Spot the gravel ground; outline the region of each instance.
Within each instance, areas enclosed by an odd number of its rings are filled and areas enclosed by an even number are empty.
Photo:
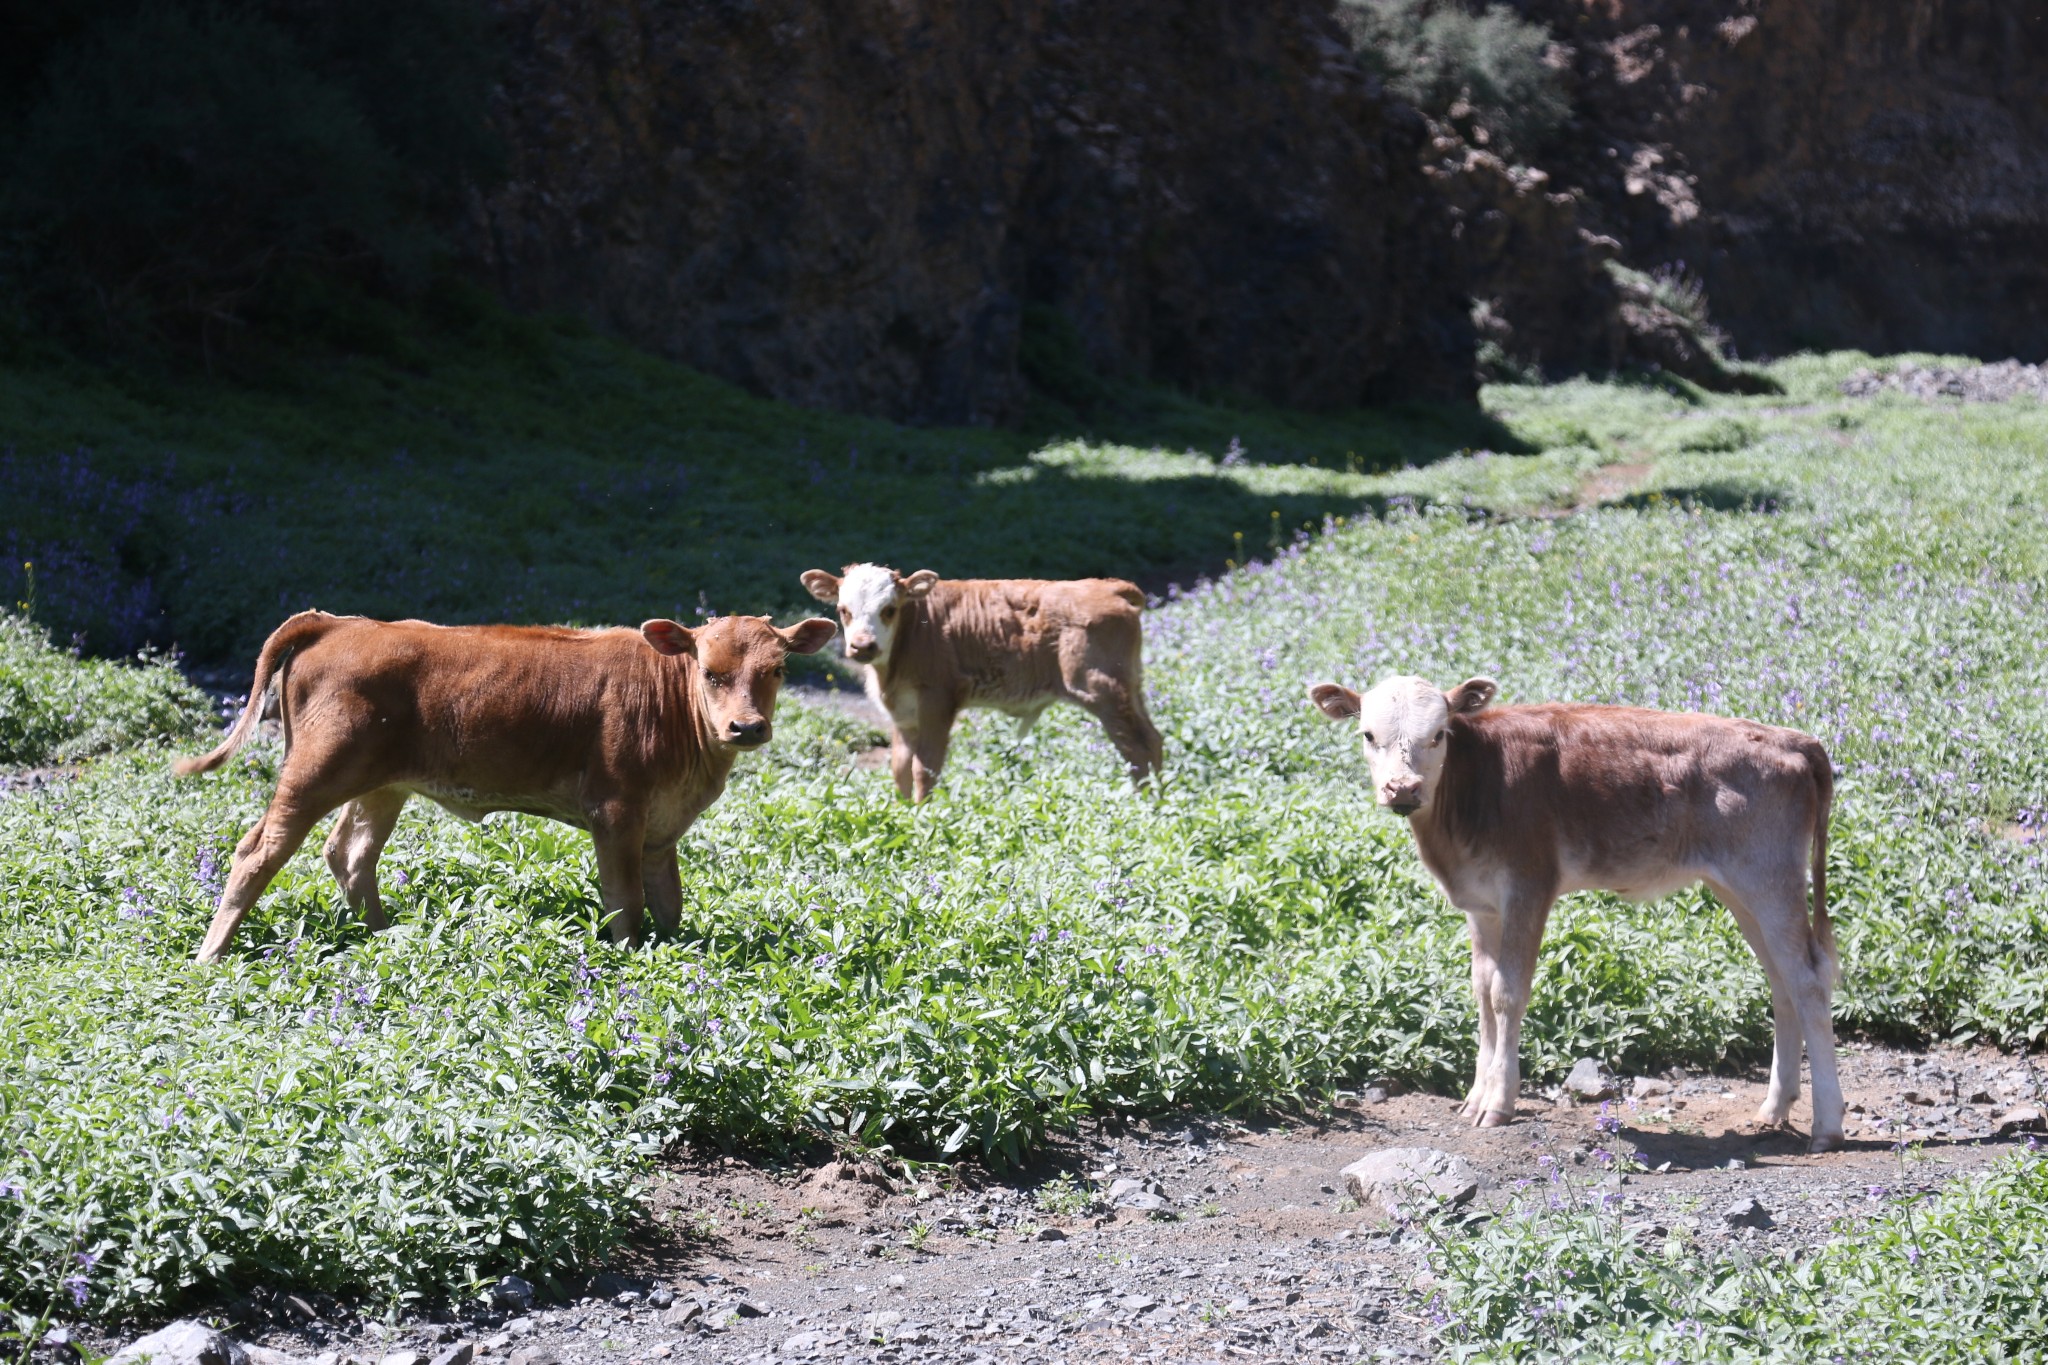
[[[1958,399],[1967,402],[2000,402],[2023,396],[2048,401],[2048,365],[2029,365],[2012,358],[2001,362],[1961,369],[1907,363],[1882,374],[1866,368],[1858,370],[1840,385],[1841,392],[1848,397],[1868,397],[1884,392],[1900,392],[1923,400]]]
[[[1525,1096],[1514,1126],[1482,1131],[1463,1126],[1444,1096],[1366,1094],[1344,1099],[1319,1121],[1251,1124],[1191,1115],[1092,1130],[1063,1145],[1026,1178],[1001,1181],[969,1167],[902,1172],[848,1161],[772,1166],[725,1158],[684,1159],[664,1172],[655,1191],[656,1226],[628,1258],[570,1303],[523,1302],[514,1284],[497,1307],[433,1321],[365,1322],[330,1301],[275,1292],[236,1306],[242,1338],[296,1360],[458,1365],[465,1350],[483,1365],[647,1365],[660,1361],[1061,1362],[1194,1359],[1403,1359],[1433,1354],[1415,1309],[1425,1243],[1347,1195],[1343,1167],[1385,1146],[1429,1146],[1464,1158],[1482,1177],[1474,1208],[1493,1210],[1555,1160],[1584,1188],[1619,1191],[1624,1215],[1650,1226],[1688,1229],[1709,1244],[1736,1238],[1771,1246],[1816,1244],[1884,1198],[1932,1189],[2024,1140],[2027,1105],[2041,1105],[2048,1077],[2029,1060],[1983,1051],[1909,1052],[1850,1046],[1842,1063],[1851,1108],[1848,1149],[1810,1157],[1799,1134],[1762,1130],[1751,1121],[1765,1078],[1680,1074],[1626,1080],[1605,1113],[1621,1121],[1614,1135],[1595,1127],[1604,1110],[1557,1090]],[[1608,1169],[1602,1153],[1632,1157],[1626,1174]],[[287,1365],[259,1351],[255,1365]]]

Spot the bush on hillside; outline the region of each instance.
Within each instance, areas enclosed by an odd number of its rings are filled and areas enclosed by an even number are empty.
[[[187,683],[165,659],[145,654],[132,663],[82,659],[55,647],[44,630],[24,615],[0,611],[0,764],[35,764],[70,760],[156,738],[187,736],[198,730],[211,716],[206,696]]]
[[[1527,155],[1539,148],[1570,114],[1562,72],[1549,61],[1550,35],[1542,25],[1526,21],[1502,4],[1475,9],[1459,0],[1339,0],[1337,14],[1356,48],[1384,78],[1390,91],[1436,118],[1460,124],[1476,140],[1506,154]]]

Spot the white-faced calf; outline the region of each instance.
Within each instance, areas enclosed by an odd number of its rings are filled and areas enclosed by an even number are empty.
[[[996,709],[1015,716],[1026,731],[1053,701],[1069,701],[1096,715],[1137,783],[1161,768],[1164,746],[1144,706],[1142,683],[1141,589],[1123,580],[941,580],[928,569],[905,576],[883,566],[858,563],[837,576],[822,570],[806,571],[800,579],[814,597],[837,607],[849,659],[864,665],[869,696],[892,720],[892,770],[901,794],[921,803],[937,785],[958,711],[969,706]]]
[[[248,703],[226,741],[209,754],[175,764],[180,775],[214,770],[249,738],[274,683],[286,750],[276,790],[264,814],[237,845],[230,874],[198,958],[219,958],[244,917],[318,820],[341,809],[324,852],[350,904],[373,930],[385,927],[375,866],[408,798],[418,794],[469,820],[500,810],[541,815],[588,830],[594,837],[603,902],[616,940],[638,943],[644,905],[668,934],[676,931],[680,908],[679,838],[722,791],[737,754],[767,743],[787,653],[812,653],[829,643],[835,623],[820,617],[780,630],[766,618],[726,617],[694,629],[654,619],[637,629],[583,630],[500,626],[450,627],[304,612],[280,625],[261,650]]]
[[[1774,1062],[1760,1120],[1784,1125],[1799,1094],[1802,1040],[1813,1072],[1813,1151],[1840,1146],[1844,1129],[1830,1008],[1839,965],[1826,905],[1825,858],[1834,778],[1824,746],[1803,733],[1742,720],[1611,706],[1556,704],[1489,707],[1497,684],[1475,677],[1446,692],[1417,677],[1395,677],[1361,695],[1336,683],[1312,686],[1309,698],[1332,719],[1356,719],[1378,803],[1408,818],[1421,858],[1446,895],[1469,919],[1480,1030],[1477,1074],[1463,1111],[1478,1126],[1508,1123],[1519,1093],[1518,1047],[1540,942],[1551,906],[1563,893],[1599,889],[1642,901],[1703,881],[1730,910],[1769,978],[1775,1022]]]

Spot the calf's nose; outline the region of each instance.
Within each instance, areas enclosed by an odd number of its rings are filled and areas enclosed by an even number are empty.
[[[732,720],[728,726],[728,736],[733,743],[745,746],[757,745],[766,741],[769,736],[769,721],[757,718],[750,720]]]
[[[866,661],[873,658],[877,651],[876,641],[872,638],[859,638],[849,637],[847,644],[848,656],[858,661]]]
[[[1381,787],[1381,803],[1402,813],[1412,812],[1421,805],[1422,782],[1416,780],[1395,779],[1383,783]]]

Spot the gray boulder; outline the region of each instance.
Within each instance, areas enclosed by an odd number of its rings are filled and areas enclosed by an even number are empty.
[[[1437,1149],[1414,1147],[1394,1147],[1374,1152],[1344,1168],[1342,1175],[1347,1193],[1360,1205],[1395,1217],[1425,1214],[1438,1207],[1468,1203],[1481,1189],[1482,1180],[1478,1172],[1462,1158]]]
[[[1615,1099],[1619,1092],[1616,1080],[1599,1061],[1591,1058],[1581,1058],[1576,1062],[1564,1083],[1564,1090],[1575,1099],[1584,1102],[1593,1102]]]
[[[194,1320],[178,1320],[129,1344],[110,1358],[106,1365],[250,1365],[248,1351],[225,1335]]]

